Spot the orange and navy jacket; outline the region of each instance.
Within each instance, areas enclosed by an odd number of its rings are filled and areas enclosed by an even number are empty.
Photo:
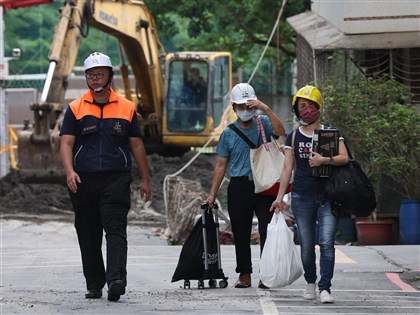
[[[111,89],[109,100],[106,104],[95,104],[90,90],[82,96],[70,103],[64,117],[60,132],[60,135],[72,135],[76,137],[73,149],[73,167],[76,172],[85,173],[119,171],[127,171],[131,169],[131,159],[129,141],[129,137],[140,137],[141,135],[134,103],[120,96]]]

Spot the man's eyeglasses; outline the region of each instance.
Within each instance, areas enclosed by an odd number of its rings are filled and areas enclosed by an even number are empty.
[[[91,80],[95,78],[100,79],[104,78],[105,74],[100,72],[98,73],[86,73],[85,76],[87,79]]]

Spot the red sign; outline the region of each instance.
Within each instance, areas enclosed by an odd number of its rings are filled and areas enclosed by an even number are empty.
[[[23,7],[33,6],[43,4],[51,3],[54,1],[52,0],[0,0],[0,6],[3,6],[5,13],[7,8],[8,9],[15,9]]]

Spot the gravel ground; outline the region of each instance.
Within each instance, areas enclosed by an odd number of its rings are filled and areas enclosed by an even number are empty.
[[[69,197],[65,186],[58,184],[30,184],[22,182],[18,172],[12,172],[0,180],[0,195],[1,199],[0,208],[2,219],[16,219],[40,223],[47,221],[73,222],[73,214]],[[163,197],[163,183],[165,176],[175,173],[190,161],[196,153],[190,152],[181,157],[164,157],[156,155],[148,155],[149,167],[152,181],[153,197],[152,202],[145,204],[139,197],[139,189],[140,180],[137,171],[133,171],[132,196],[132,205],[129,215],[129,224],[144,227],[145,234],[150,237],[150,227],[155,232],[151,233],[158,236],[163,234],[166,226],[166,218]],[[206,195],[210,189],[216,156],[212,154],[201,154],[187,169],[178,176],[195,181],[201,184],[203,194]],[[416,271],[406,271],[400,275],[401,279],[420,291],[420,270]],[[226,198],[226,185],[219,192],[219,199],[223,206]]]

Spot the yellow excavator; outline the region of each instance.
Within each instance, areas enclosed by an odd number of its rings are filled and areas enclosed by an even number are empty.
[[[136,103],[147,152],[168,155],[178,155],[186,152],[192,147],[207,145],[215,145],[224,127],[234,119],[233,114],[229,109],[229,93],[232,83],[231,56],[230,52],[201,52],[197,51],[166,53],[160,43],[154,19],[142,0],[66,0],[60,10],[60,19],[55,31],[49,58],[50,63],[40,101],[30,106],[34,113],[33,129],[18,131],[18,163],[21,176],[26,179],[36,181],[61,174],[61,166],[59,158],[59,132],[64,111],[68,107],[64,100],[68,82],[74,68],[81,41],[90,26],[117,38],[120,52],[120,73],[122,77],[124,96]],[[188,87],[191,80],[199,80],[201,84],[200,95],[194,95]],[[130,76],[134,77],[135,86],[131,86]]]

